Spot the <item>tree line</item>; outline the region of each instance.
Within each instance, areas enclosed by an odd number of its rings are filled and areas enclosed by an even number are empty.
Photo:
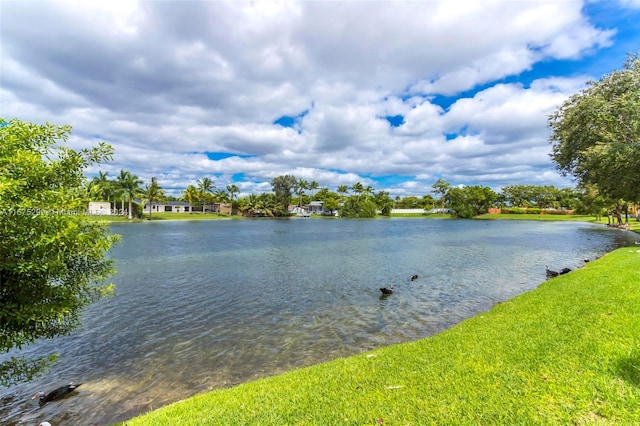
[[[558,213],[577,213],[603,216],[617,208],[628,208],[629,204],[621,200],[608,200],[597,194],[591,186],[585,191],[573,188],[557,188],[553,186],[519,185],[507,185],[497,192],[487,186],[453,186],[443,179],[438,179],[432,186],[431,193],[421,196],[391,197],[388,191],[375,191],[372,186],[356,182],[352,186],[340,185],[333,191],[326,187],[321,187],[316,180],[309,182],[291,175],[278,176],[271,181],[272,191],[238,197],[240,190],[236,184],[227,185],[226,190],[216,189],[213,179],[206,177],[187,187],[179,197],[167,196],[155,177],[143,187],[140,178],[123,169],[115,179],[108,179],[108,173],[101,172],[88,183],[85,192],[90,196],[99,197],[113,205],[115,211],[120,204],[122,211],[128,211],[129,217],[141,215],[141,209],[148,203],[162,203],[168,201],[184,201],[195,207],[197,212],[216,211],[220,203],[230,204],[233,211],[246,216],[284,217],[290,215],[289,206],[303,207],[314,201],[321,201],[324,210],[346,218],[369,218],[378,215],[389,216],[393,209],[411,209],[438,210],[459,218],[470,218],[485,213],[492,208],[499,208],[505,213],[539,213],[543,211]],[[134,198],[141,201],[140,207],[133,202]]]

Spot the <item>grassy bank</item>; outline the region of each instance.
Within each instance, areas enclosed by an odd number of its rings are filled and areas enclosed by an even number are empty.
[[[388,217],[397,218],[440,218],[451,219],[451,215],[447,214],[433,213],[435,214],[427,213],[393,213]]]
[[[633,247],[615,251],[570,273],[543,283],[535,290],[503,303],[440,334],[414,342],[392,346],[242,385],[197,396],[128,421],[127,425],[157,425],[161,424],[206,425],[252,424],[259,425],[317,425],[530,424],[639,424],[640,416],[640,253]]]
[[[240,216],[232,216],[215,213],[171,213],[159,212],[161,213],[152,213],[151,220],[155,221],[158,220],[208,220],[225,219],[236,218],[234,219],[243,218]],[[142,220],[148,220],[150,215],[144,213]]]
[[[236,215],[235,216],[223,215],[215,213],[170,213],[161,212],[157,213],[152,213],[151,221],[172,220],[205,220],[232,219],[237,219],[244,217]],[[142,216],[142,218],[136,218],[129,220],[127,216],[115,215],[89,215],[85,217],[91,221],[122,222],[142,222],[150,220],[148,213]]]
[[[529,220],[552,221],[579,221],[598,222],[594,216],[588,215],[561,215],[539,214],[482,214],[484,215],[477,216],[476,219],[493,219],[516,220]],[[606,217],[605,222],[606,224]]]
[[[597,219],[593,216],[587,215],[557,215],[525,214],[482,214],[484,215],[477,216],[476,219],[492,219],[515,220],[528,220],[551,221],[582,221],[600,224],[607,225],[608,221],[606,217]],[[640,232],[640,222],[634,218],[629,218],[628,225],[624,228],[633,231]]]

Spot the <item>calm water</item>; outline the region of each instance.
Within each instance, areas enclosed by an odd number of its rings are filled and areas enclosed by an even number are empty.
[[[36,343],[25,351],[36,356],[58,351],[61,356],[48,375],[38,381],[2,390],[0,413],[2,424],[34,425],[46,419],[53,424],[96,425],[110,424],[189,396],[380,347],[432,335],[509,298],[532,289],[545,280],[545,264],[554,269],[581,267],[585,257],[593,259],[617,247],[633,244],[638,234],[580,223],[552,222],[419,220],[415,219],[361,220],[295,220],[177,221],[113,225],[111,230],[124,236],[112,253],[117,262],[117,296],[92,305],[84,315],[84,328],[73,335]],[[69,381],[84,383],[74,396],[41,407],[29,397],[39,390],[50,390]],[[396,293],[383,299],[379,287],[397,284]],[[409,282],[412,274],[419,274],[419,280]]]

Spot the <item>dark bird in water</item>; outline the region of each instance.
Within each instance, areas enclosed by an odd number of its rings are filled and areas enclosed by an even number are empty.
[[[591,259],[585,258],[583,259],[585,263],[588,263],[590,260]]]
[[[389,295],[393,293],[395,286],[396,285],[393,285],[389,288],[385,288],[387,287],[380,288],[380,291],[385,295]]]
[[[69,383],[68,385],[62,386],[48,393],[40,392],[36,393],[31,399],[39,398],[39,402],[41,406],[48,402],[57,400],[62,398],[66,395],[72,392],[82,384],[77,384]]]
[[[556,277],[559,275],[559,272],[551,270],[546,265],[546,274],[547,278],[551,278]]]
[[[564,268],[558,273],[561,274],[565,274],[571,272],[571,269],[569,268]]]
[[[419,276],[416,274],[417,275],[412,275],[410,279],[412,281],[416,281],[414,280],[418,279]]]

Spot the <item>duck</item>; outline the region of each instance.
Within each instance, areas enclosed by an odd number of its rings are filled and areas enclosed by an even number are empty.
[[[571,272],[571,269],[566,267],[562,269],[559,273],[560,275],[565,274]]]
[[[44,392],[37,392],[31,399],[39,398],[39,402],[41,406],[44,405],[48,402],[57,400],[62,398],[66,395],[72,392],[78,388],[82,384],[69,383],[45,394]]]
[[[418,279],[419,276],[417,274],[413,274],[415,275],[412,275],[410,279],[412,281],[416,281],[414,280]]]
[[[557,277],[560,273],[556,271],[550,270],[548,266],[546,266],[546,274],[547,278]]]
[[[391,288],[385,288],[387,287],[380,288],[380,291],[385,295],[389,295],[393,293],[395,286],[395,284],[390,287]]]

